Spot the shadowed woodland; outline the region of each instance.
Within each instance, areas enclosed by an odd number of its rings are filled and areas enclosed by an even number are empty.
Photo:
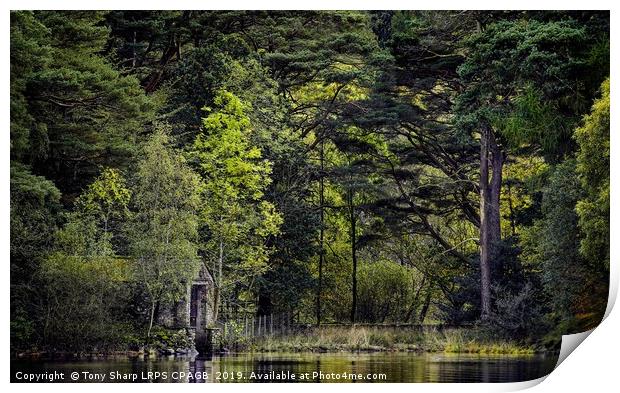
[[[202,269],[213,283],[207,294],[213,327],[262,320],[263,329],[293,328],[314,329],[308,337],[323,346],[347,334],[350,325],[364,325],[383,346],[379,326],[440,326],[461,329],[469,342],[487,337],[553,350],[561,335],[594,327],[601,319],[607,303],[609,268],[609,12],[442,11],[232,12],[190,11],[16,11],[11,13],[10,211],[11,345],[13,351],[116,351],[167,340],[184,347],[190,339],[157,323],[163,310],[182,300],[192,281]],[[425,340],[393,331],[390,340],[413,343]]]

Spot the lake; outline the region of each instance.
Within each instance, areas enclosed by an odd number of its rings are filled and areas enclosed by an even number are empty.
[[[275,353],[237,354],[211,358],[196,358],[120,359],[65,361],[11,361],[11,382],[25,382],[28,378],[34,382],[74,382],[517,382],[539,378],[551,372],[557,361],[557,355],[530,355],[524,356],[502,355],[488,355],[385,352],[370,353]]]

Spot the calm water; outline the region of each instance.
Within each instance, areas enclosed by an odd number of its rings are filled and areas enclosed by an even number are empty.
[[[151,360],[136,359],[79,361],[11,362],[11,382],[21,382],[27,376],[51,379],[55,377],[57,382],[72,382],[71,374],[80,382],[303,382],[513,382],[535,379],[552,372],[557,360],[557,355],[505,356],[392,353],[297,353],[291,354],[273,353],[269,354],[242,354],[206,359],[175,358]]]

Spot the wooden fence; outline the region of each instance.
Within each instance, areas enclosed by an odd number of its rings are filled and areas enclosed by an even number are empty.
[[[285,336],[290,334],[297,333],[309,327],[310,325],[295,323],[291,314],[268,314],[270,315],[248,316],[227,320],[224,322],[218,322],[216,325],[220,332],[221,338],[226,341],[237,341],[244,338],[249,339],[278,336]]]

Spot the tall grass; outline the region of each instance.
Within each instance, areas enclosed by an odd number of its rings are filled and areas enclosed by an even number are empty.
[[[517,342],[495,339],[481,331],[474,329],[421,329],[405,328],[353,326],[355,327],[330,327],[310,328],[304,331],[284,336],[269,336],[255,339],[249,342],[247,347],[239,349],[262,352],[303,352],[307,351],[318,352],[345,351],[404,351],[427,352],[463,353],[480,354],[531,354],[536,352],[536,348]]]
[[[447,330],[438,335],[431,336],[435,342],[435,347],[439,349],[438,351],[450,353],[465,353],[488,354],[532,354],[536,351],[534,347],[517,342],[512,342],[504,340],[495,340],[482,333],[476,331],[458,330]]]

